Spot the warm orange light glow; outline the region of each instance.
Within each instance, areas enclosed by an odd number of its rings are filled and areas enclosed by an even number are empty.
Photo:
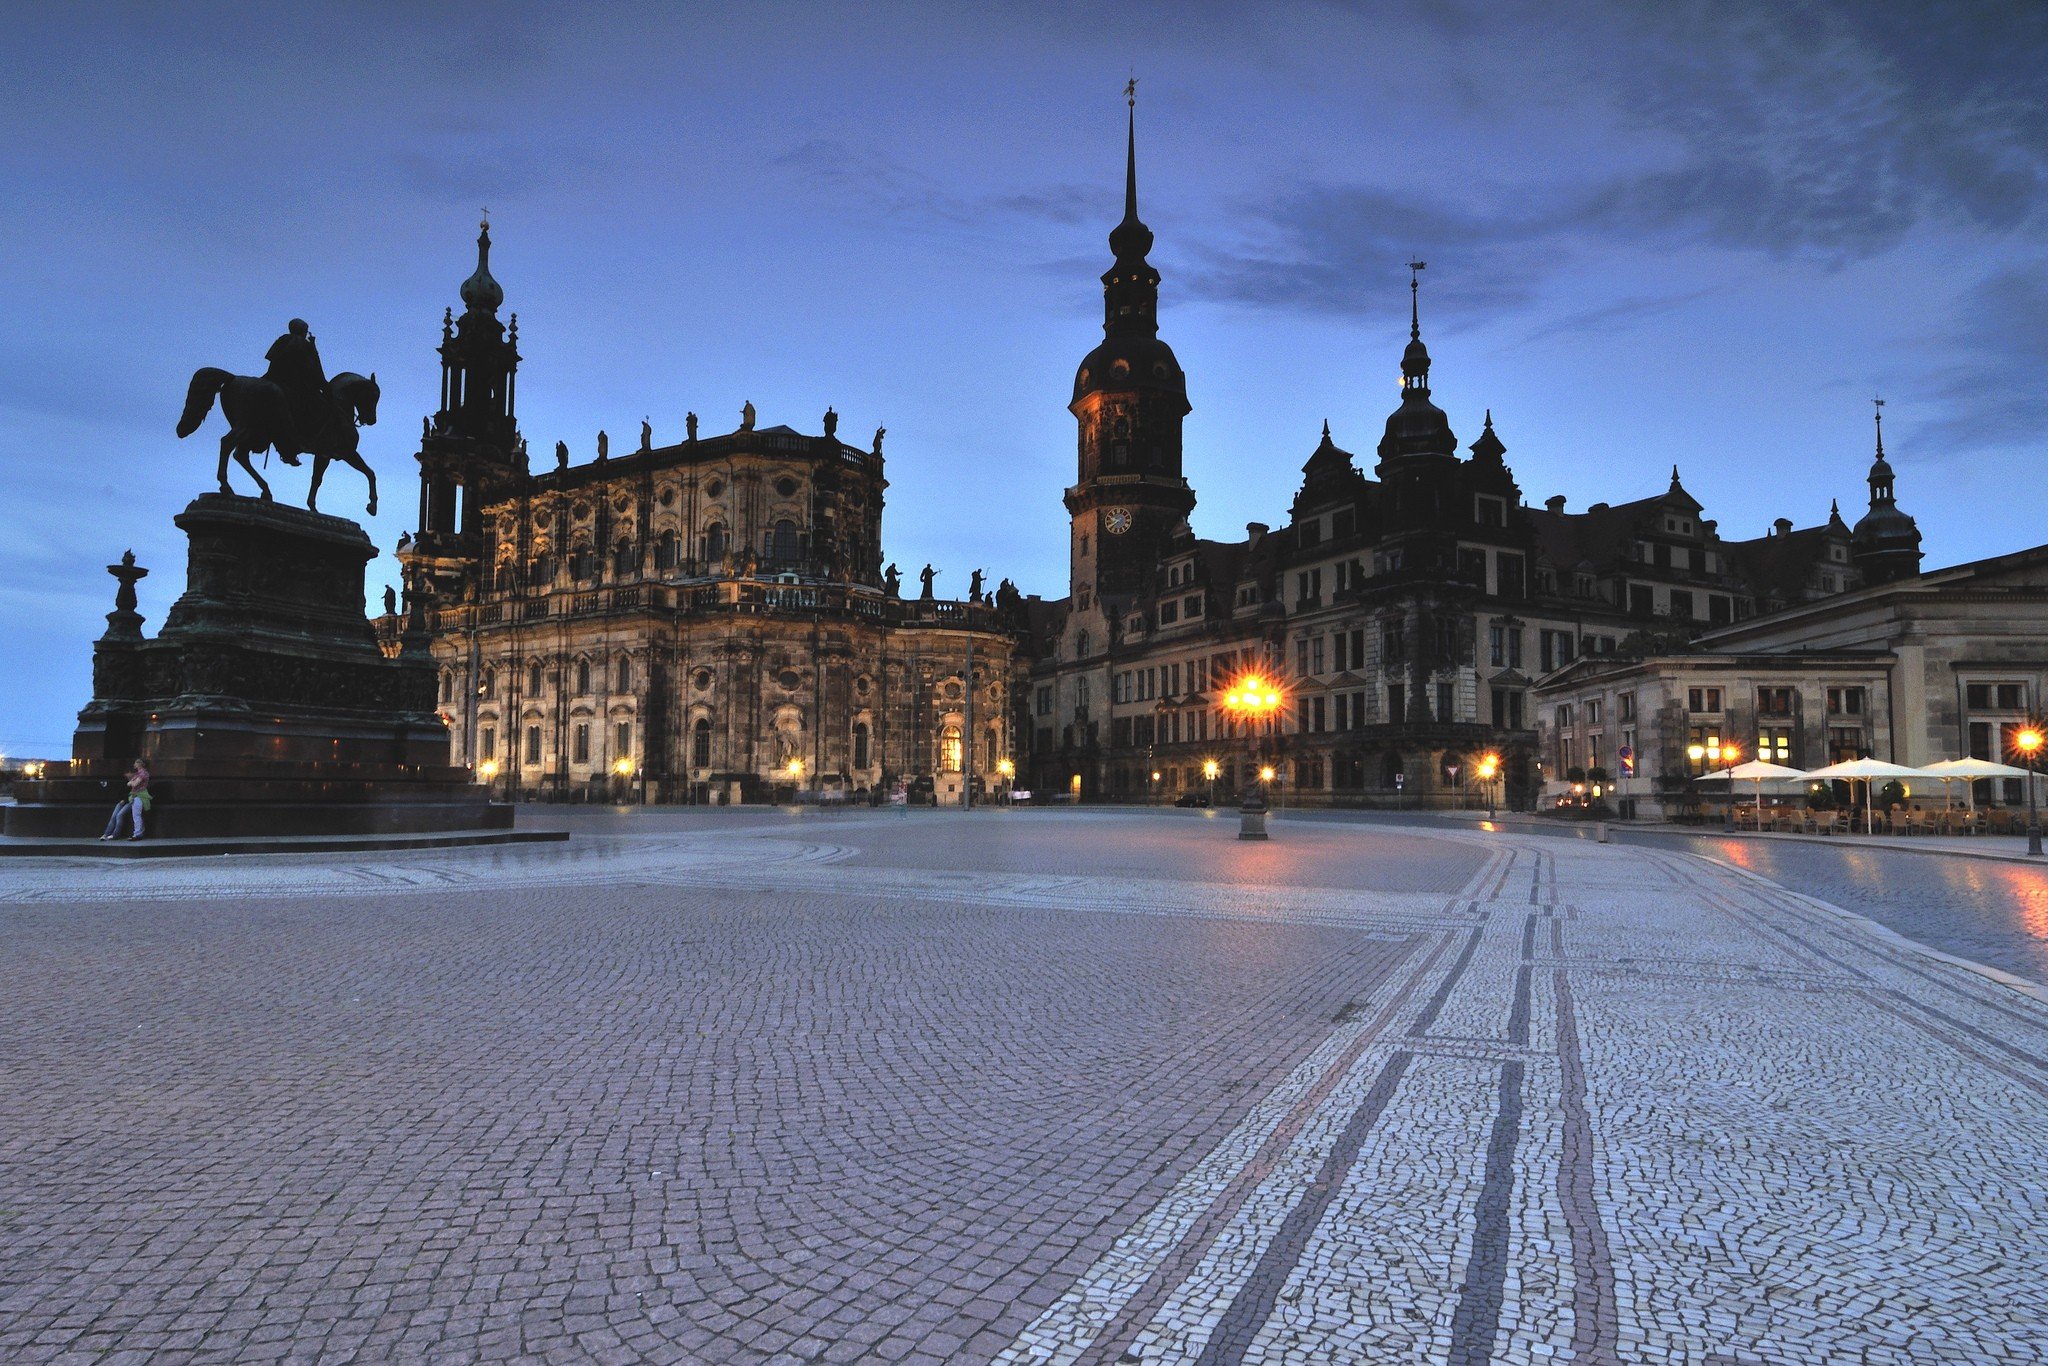
[[[622,777],[629,777],[634,771],[634,763],[630,757],[621,757],[615,761],[612,767],[614,773]]]
[[[1254,673],[1239,680],[1231,686],[1224,699],[1226,708],[1231,711],[1253,717],[1268,716],[1277,711],[1284,703],[1284,694],[1278,685]]]
[[[1497,754],[1489,753],[1480,757],[1476,769],[1477,776],[1482,780],[1490,780],[1496,776],[1499,770],[1500,758]]]
[[[478,774],[483,781],[488,783],[496,778],[500,770],[496,760],[485,760],[478,767]]]
[[[996,766],[997,773],[1004,779],[1014,778],[1016,770],[1014,762],[1008,758],[998,759]]]
[[[2014,740],[2015,747],[2022,753],[2030,757],[2039,751],[2044,743],[2044,735],[2041,729],[2030,726],[2020,730]]]
[[[1204,778],[1213,781],[1220,775],[1220,765],[1218,761],[1213,759],[1203,761],[1202,772]]]
[[[792,757],[788,762],[785,768],[786,775],[793,778],[802,778],[804,771],[804,764],[800,757]]]
[[[1269,783],[1275,780],[1276,776],[1276,770],[1271,766],[1262,766],[1259,771],[1259,778],[1261,782]]]

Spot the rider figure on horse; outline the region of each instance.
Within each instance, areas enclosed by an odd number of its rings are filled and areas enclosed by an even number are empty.
[[[280,458],[297,465],[297,456],[310,450],[331,405],[324,368],[314,339],[305,320],[294,318],[288,322],[288,331],[274,342],[264,356],[269,366],[263,378],[278,385],[286,397],[288,412],[288,434],[274,443]]]

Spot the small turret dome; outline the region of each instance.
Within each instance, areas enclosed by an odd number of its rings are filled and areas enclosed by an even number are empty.
[[[475,271],[460,286],[460,296],[469,310],[494,313],[504,300],[504,290],[489,272],[488,259],[490,244],[487,220],[482,223],[478,243],[478,263]]]

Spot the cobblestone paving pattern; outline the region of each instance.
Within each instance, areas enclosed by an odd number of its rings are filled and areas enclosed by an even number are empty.
[[[1679,853],[1513,836],[1281,823],[1267,846],[1239,845],[1219,823],[1178,815],[840,815],[817,821],[612,820],[581,814],[569,848],[180,865],[17,865],[0,876],[0,1362],[353,1360],[1115,1362],[2037,1362],[2047,1315],[2048,1005],[1759,880]]]

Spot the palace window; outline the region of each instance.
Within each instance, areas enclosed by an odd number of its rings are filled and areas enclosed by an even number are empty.
[[[711,762],[711,724],[708,718],[700,717],[694,724],[692,734],[692,754],[691,761],[694,768],[707,769]]]
[[[1760,760],[1785,766],[1791,766],[1793,762],[1793,728],[1789,726],[1766,726],[1759,729],[1756,753],[1755,757]]]
[[[1760,716],[1790,717],[1794,710],[1794,691],[1791,687],[1774,686],[1757,688],[1757,711]]]
[[[1865,689],[1860,687],[1829,687],[1827,691],[1827,708],[1829,713],[1840,715],[1862,715],[1865,709]]]
[[[674,531],[663,531],[657,539],[655,547],[655,567],[658,573],[672,572],[677,567],[678,553],[678,539]]]
[[[1696,714],[1719,714],[1722,710],[1722,689],[1717,687],[1695,687],[1688,690],[1688,712]]]
[[[727,528],[723,522],[713,522],[706,530],[704,536],[704,558],[708,564],[715,567],[725,559],[729,550],[729,540]]]
[[[940,748],[940,766],[943,771],[958,772],[963,769],[963,753],[961,729],[958,725],[948,724],[942,730]]]
[[[581,544],[572,549],[570,561],[571,577],[578,582],[586,582],[593,578],[595,571],[595,559],[591,549],[587,544]]]
[[[636,570],[638,557],[635,553],[630,542],[622,539],[616,545],[614,551],[614,577],[623,579],[632,576]]]

